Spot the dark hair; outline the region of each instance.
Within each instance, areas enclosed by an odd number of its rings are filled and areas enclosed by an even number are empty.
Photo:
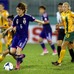
[[[4,6],[3,2],[2,4],[1,2],[0,5]]]
[[[46,7],[44,6],[39,6],[39,10],[41,8],[45,10],[46,10]]]
[[[26,12],[27,6],[25,3],[22,2],[18,4],[17,7],[22,10],[24,10],[24,14]]]
[[[10,15],[9,14],[8,19],[11,19],[13,22],[14,16],[15,15]]]
[[[59,3],[58,6],[61,5],[63,5],[63,3]]]

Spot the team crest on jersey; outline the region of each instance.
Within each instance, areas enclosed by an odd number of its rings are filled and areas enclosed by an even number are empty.
[[[16,21],[16,24],[18,24],[18,18]]]
[[[23,18],[23,24],[26,24],[26,18]]]

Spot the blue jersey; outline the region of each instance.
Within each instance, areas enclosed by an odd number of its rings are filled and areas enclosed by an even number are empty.
[[[45,24],[43,25],[43,29],[46,31],[51,31],[51,29],[50,22],[49,24]],[[42,15],[42,19],[44,22],[49,21],[48,15],[49,14],[45,13]]]
[[[15,35],[22,37],[23,36],[27,36],[28,38],[28,32],[29,22],[33,22],[35,19],[35,18],[27,14],[25,14],[21,17],[17,15],[18,16],[15,16],[13,23],[13,27],[16,27],[16,31]]]

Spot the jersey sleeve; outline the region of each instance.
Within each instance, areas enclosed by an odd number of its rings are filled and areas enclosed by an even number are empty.
[[[43,15],[43,20],[44,22],[49,21],[49,19],[47,13],[46,13],[44,14]]]
[[[71,15],[74,19],[74,12],[71,12]]]
[[[32,22],[35,21],[35,17],[34,17],[30,15],[28,16],[28,20]]]
[[[9,15],[8,11],[5,11],[4,16],[4,17],[8,17]]]

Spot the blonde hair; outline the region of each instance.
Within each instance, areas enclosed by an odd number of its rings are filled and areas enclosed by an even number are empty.
[[[64,2],[63,5],[68,5],[68,6],[71,11],[71,7],[69,3],[68,2]]]

